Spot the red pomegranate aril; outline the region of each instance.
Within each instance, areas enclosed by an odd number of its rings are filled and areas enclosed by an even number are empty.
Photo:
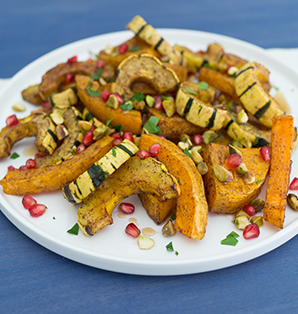
[[[99,59],[97,63],[97,68],[104,68],[105,65],[105,61],[101,59]]]
[[[119,54],[123,54],[127,52],[128,50],[128,45],[124,44],[122,44],[121,46],[120,44],[119,50]]]
[[[9,166],[8,166],[7,170],[10,171],[14,170],[15,168],[15,167],[11,165]]]
[[[122,202],[124,203],[120,203],[119,207],[120,211],[124,213],[125,214],[132,214],[135,210],[135,206],[133,204],[129,203],[128,203]]]
[[[104,102],[107,102],[108,98],[109,100],[110,94],[111,94],[109,90],[104,90],[101,94],[100,96]]]
[[[36,168],[36,161],[32,159],[28,159],[26,162],[26,165],[28,169],[32,169]]]
[[[260,152],[263,160],[267,162],[268,161],[270,160],[270,148],[266,147],[268,146],[263,146],[262,148],[261,146]]]
[[[84,146],[89,146],[90,144],[94,142],[94,136],[92,131],[86,131],[84,135],[82,140],[82,144],[86,145]]]
[[[246,226],[243,232],[243,236],[246,240],[256,238],[258,237],[260,233],[260,229],[259,229],[258,225],[253,223]]]
[[[49,102],[43,102],[42,104],[42,108],[46,109],[51,108],[51,106]]]
[[[298,179],[296,176],[292,181],[289,186],[289,190],[298,190]]]
[[[6,125],[10,127],[17,125],[19,122],[15,114],[12,115],[8,117],[7,117],[6,121]]]
[[[118,139],[114,139],[112,143],[113,147],[118,145],[123,141],[122,138],[116,138]]]
[[[203,140],[203,138],[201,134],[194,134],[192,138],[192,142],[194,146],[198,146],[202,144]]]
[[[38,153],[36,153],[34,157],[36,158],[40,158],[44,157],[42,154]]]
[[[29,168],[25,165],[23,165],[18,168],[21,170],[27,170]]]
[[[120,132],[112,132],[114,133],[110,134],[110,136],[116,139],[122,139],[122,136]]]
[[[235,169],[241,164],[242,160],[242,159],[241,155],[235,153],[235,154],[230,155],[227,159],[226,164],[227,162],[227,167],[230,169]]]
[[[161,147],[160,144],[156,143],[157,144],[152,144],[149,148],[149,153],[151,157],[156,157],[160,151]]]
[[[74,79],[74,76],[71,74],[66,74],[65,81],[63,82],[67,85],[72,83]]]
[[[163,135],[158,135],[160,138],[165,139],[167,138]]]
[[[42,204],[36,204],[32,205],[29,209],[29,212],[32,217],[39,217],[44,214],[46,210],[46,206]]]
[[[126,139],[132,142],[134,142],[133,135],[132,133],[127,131],[128,132],[124,132],[122,136],[123,141],[125,139]]]
[[[139,150],[136,154],[137,157],[141,159],[145,159],[149,157],[150,157],[149,152],[148,152],[144,150]]]
[[[199,50],[198,52],[197,50],[197,54],[204,54],[204,51],[203,50]]]
[[[160,110],[163,109],[162,100],[162,99],[159,95],[156,99],[154,106],[154,109]]]
[[[120,107],[122,105],[124,101],[122,97],[120,96],[118,92],[116,92],[112,94],[115,95],[117,97],[119,104]]]
[[[257,212],[257,210],[250,204],[246,205],[243,207],[243,210],[251,216],[255,215]]]
[[[77,56],[74,56],[70,58],[67,60],[67,63],[72,64],[77,62]]]
[[[23,196],[22,201],[23,207],[28,210],[35,204],[37,204],[37,202],[34,198],[27,194]]]
[[[141,232],[139,228],[133,223],[129,223],[126,227],[125,231],[126,233],[127,234],[134,238],[137,238],[140,234]]]
[[[98,128],[93,124],[91,127],[90,131],[93,132]]]
[[[81,144],[78,145],[76,149],[76,153],[79,154],[86,150],[86,146],[85,145],[81,143]]]

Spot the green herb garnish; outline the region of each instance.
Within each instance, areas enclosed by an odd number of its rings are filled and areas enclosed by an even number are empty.
[[[102,94],[100,92],[94,91],[89,88],[91,87],[87,87],[87,92],[88,92],[90,96],[94,97],[98,97]]]
[[[169,218],[174,221],[175,219],[176,221],[176,214],[171,214],[173,215]]]
[[[175,255],[178,256],[179,254],[179,252],[177,251],[175,251]]]
[[[10,159],[15,159],[21,156],[17,153],[15,151],[10,157]]]
[[[141,93],[141,94],[137,91],[131,98],[130,100],[133,102],[135,101],[139,102],[144,100],[145,98],[144,94]]]
[[[93,75],[90,75],[88,76],[95,80],[98,80],[101,76],[102,72],[102,68],[98,68],[97,71],[97,73]]]
[[[78,235],[79,229],[78,223],[76,223],[71,229],[67,230],[67,233],[75,235]]]
[[[115,158],[116,158],[117,155],[116,150],[115,148],[112,148],[112,153]]]
[[[172,252],[174,252],[174,249],[171,241],[170,243],[166,245],[166,247],[167,251]]]
[[[116,130],[117,132],[121,132],[123,127],[123,126],[119,124],[112,127],[112,128]]]
[[[56,218],[54,217],[51,219],[56,220]]]
[[[168,97],[163,95],[161,96],[162,100],[168,100],[170,98]]]
[[[192,155],[191,154],[187,148],[185,148],[183,152],[185,153],[183,154],[186,154],[188,156],[192,159]]]
[[[236,238],[240,236],[235,232],[233,231],[228,235],[227,236],[227,237],[221,241],[221,244],[224,245],[237,246],[235,245],[239,242],[238,241]]]
[[[261,180],[257,180],[256,183],[258,186],[261,182]]]
[[[209,84],[203,81],[198,84],[198,89],[203,90],[204,90],[208,89],[209,85]]]
[[[111,126],[111,121],[115,119],[113,118],[109,119],[106,123],[106,126],[110,128],[113,128],[112,124]]]
[[[192,94],[197,96],[196,92],[193,90],[193,89],[189,88],[185,90],[185,94],[186,93]]]
[[[129,110],[132,110],[134,108],[132,104],[130,103],[125,103],[120,106],[123,110],[131,111]]]
[[[162,134],[162,133],[160,129],[157,125],[159,121],[159,118],[155,116],[151,116],[148,120],[144,126],[144,129],[149,133],[150,133],[158,135]]]
[[[131,51],[137,51],[142,49],[142,46],[135,46],[137,47],[132,47],[128,50]]]

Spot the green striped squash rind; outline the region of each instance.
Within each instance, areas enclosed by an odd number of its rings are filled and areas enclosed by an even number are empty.
[[[105,155],[101,159],[96,162],[86,171],[82,174],[74,181],[66,185],[62,190],[64,197],[72,204],[81,203],[83,199],[93,192],[104,180],[116,170],[139,150],[137,146],[129,140],[125,139],[118,145],[114,147]]]
[[[260,122],[267,127],[272,128],[272,123],[273,117],[278,115],[282,115],[285,113],[280,108],[278,104],[264,89],[258,77],[258,62],[252,62],[243,66],[239,71],[235,79],[234,84],[236,92],[239,98],[243,104],[247,111],[254,115]]]
[[[181,85],[177,93],[176,100],[176,110],[179,115],[183,117],[188,121],[192,123],[201,127],[213,130],[220,130],[223,126],[225,119],[227,115],[227,111],[221,109],[215,108],[199,100],[196,96],[192,96],[184,91],[183,85]]]

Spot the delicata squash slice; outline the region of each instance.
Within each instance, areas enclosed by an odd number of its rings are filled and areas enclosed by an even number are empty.
[[[167,170],[164,164],[152,158],[141,159],[137,157],[133,157],[128,160],[110,176],[90,195],[84,200],[82,205],[77,212],[79,226],[85,235],[92,236],[101,229],[113,222],[112,216],[112,212],[117,205],[125,198],[135,194],[144,193],[148,193],[153,194],[158,197],[161,201],[165,201],[169,199],[176,199],[179,194],[179,185],[176,180]],[[150,212],[151,216],[154,213]],[[170,214],[168,212],[166,216]]]
[[[134,94],[131,88],[132,85],[136,80],[148,82],[154,89],[157,93],[161,94],[178,88],[179,80],[175,72],[171,69],[166,67],[155,57],[151,55],[147,54],[137,55],[132,55],[124,60],[119,66],[117,70],[116,75],[112,84],[111,89],[112,92],[118,92],[120,95],[124,95],[125,100],[129,100]]]
[[[166,164],[168,171],[178,180],[181,191],[181,193],[177,201],[177,205],[176,218],[174,228],[187,236],[187,237],[201,239],[204,237],[207,223],[208,206],[206,201],[203,180],[195,166],[194,162],[173,143],[169,141],[152,134],[141,135],[140,149],[149,151],[149,147],[157,142],[161,145],[161,149],[157,156],[160,161]]]

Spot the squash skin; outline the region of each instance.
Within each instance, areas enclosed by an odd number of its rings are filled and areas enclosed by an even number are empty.
[[[181,193],[177,201],[177,205],[176,218],[174,228],[190,238],[202,239],[205,234],[207,223],[208,206],[206,200],[203,180],[195,166],[194,162],[186,155],[173,143],[167,140],[161,138],[153,134],[141,135],[140,149],[149,151],[149,147],[153,144],[158,143],[162,146],[157,158],[162,162],[166,164],[168,170],[174,177],[179,179],[179,182]]]
[[[102,122],[105,123],[110,119],[113,119],[111,123],[112,127],[120,123],[123,127],[122,131],[129,131],[135,134],[141,134],[142,126],[142,119],[141,114],[138,110],[125,111],[120,108],[116,109],[111,108],[107,106],[105,102],[99,97],[93,97],[89,95],[86,89],[90,81],[92,81],[91,77],[80,75],[76,75],[75,80],[77,88],[77,92],[78,96],[87,108],[93,115],[95,117]]]
[[[105,136],[91,145],[84,151],[80,154],[59,164],[50,166],[49,167],[23,170],[17,169],[9,171],[5,177],[0,181],[0,185],[2,185],[4,193],[14,195],[36,194],[60,189],[69,182],[73,181],[81,174],[88,169],[89,169],[92,164],[106,154],[112,147],[113,138],[109,136]]]
[[[246,165],[248,169],[255,177],[255,182],[251,184],[245,184],[243,180],[243,176],[234,171],[232,171],[234,178],[232,182],[226,183],[222,183],[214,176],[213,165],[222,165],[228,169],[225,163],[229,155],[229,147],[219,144],[209,143],[204,150],[202,154],[204,161],[208,167],[208,172],[204,176],[205,190],[209,208],[211,212],[219,214],[233,214],[258,196],[269,169],[269,163],[264,161],[261,156],[260,152],[258,148],[238,148],[242,153],[242,162]],[[255,183],[259,180],[261,180],[259,184]]]
[[[179,186],[175,178],[169,174],[163,164],[151,158],[141,159],[137,157],[132,157],[97,187],[94,193],[83,200],[83,204],[79,209],[77,213],[79,226],[85,235],[89,236],[94,234],[107,225],[113,222],[111,215],[115,207],[125,198],[132,195],[142,193],[152,193],[159,197],[160,201],[176,198],[179,192]]]

